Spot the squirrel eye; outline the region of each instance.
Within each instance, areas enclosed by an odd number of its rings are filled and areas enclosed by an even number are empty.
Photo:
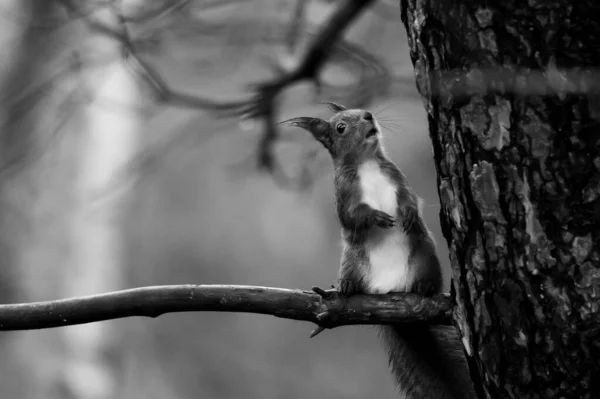
[[[346,125],[342,123],[338,123],[340,124],[337,124],[336,128],[337,132],[341,134],[342,133],[343,133],[346,127]]]

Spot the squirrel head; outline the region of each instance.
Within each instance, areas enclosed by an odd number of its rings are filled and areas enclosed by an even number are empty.
[[[380,127],[378,123],[371,112],[359,109],[346,109],[344,106],[331,102],[326,103],[335,114],[328,121],[319,118],[307,117],[299,117],[280,122],[280,124],[285,124],[302,128],[310,132],[330,153],[332,158],[336,159],[352,154],[359,154],[363,155],[376,150],[379,146]]]

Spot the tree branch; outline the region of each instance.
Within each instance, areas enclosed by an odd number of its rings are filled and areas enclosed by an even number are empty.
[[[119,42],[123,47],[125,59],[136,74],[142,78],[147,84],[157,100],[162,103],[171,106],[178,106],[184,108],[234,112],[247,104],[246,100],[220,102],[186,93],[174,90],[167,84],[159,73],[147,62],[138,55],[127,31],[126,24],[131,17],[119,15],[121,22],[121,31],[118,31],[104,24],[91,16],[87,16],[79,7],[78,3],[72,0],[61,0],[69,12],[76,18],[83,20],[90,29],[103,34]],[[181,1],[176,4],[177,8],[183,7],[188,1]],[[164,12],[172,12],[174,7],[171,7]],[[120,14],[119,10],[116,14]]]
[[[265,122],[265,131],[259,145],[258,166],[274,174],[278,165],[275,160],[273,152],[273,147],[279,135],[275,123],[275,116],[277,112],[277,104],[276,99],[280,92],[294,83],[307,79],[313,80],[319,93],[321,86],[317,75],[333,52],[334,45],[340,38],[348,26],[365,10],[372,4],[375,0],[343,0],[310,42],[307,49],[299,63],[287,71],[280,64],[277,69],[279,76],[269,82],[253,85],[256,93],[247,106],[240,108],[240,114],[247,118],[262,118]],[[286,183],[289,179],[284,178],[279,181]]]
[[[449,294],[428,298],[412,293],[398,293],[386,295],[359,295],[344,297],[334,290],[323,290],[315,286],[312,291],[250,286],[222,285],[171,285],[138,288],[82,297],[53,301],[0,305],[0,331],[43,329],[67,326],[135,316],[156,317],[166,313],[202,311],[237,312],[265,314],[288,319],[309,321],[321,326],[316,330],[321,330],[346,325],[424,322],[447,325],[451,323],[451,300]]]
[[[81,4],[73,0],[60,0],[71,16],[84,21],[89,28],[114,39],[122,44],[124,58],[133,71],[147,84],[156,100],[165,105],[193,109],[201,109],[211,111],[222,116],[237,116],[264,120],[264,132],[258,144],[258,167],[268,171],[279,185],[284,187],[305,185],[286,176],[275,158],[274,146],[279,137],[276,125],[277,105],[276,99],[280,92],[291,85],[302,80],[309,79],[314,81],[320,93],[321,85],[318,78],[319,72],[334,52],[334,48],[348,26],[352,24],[360,14],[376,0],[343,0],[311,40],[306,50],[296,65],[287,67],[275,65],[276,77],[269,81],[253,85],[254,94],[247,98],[230,101],[218,101],[174,90],[155,68],[138,55],[135,44],[129,36],[126,26],[128,22],[150,19],[179,10],[189,3],[185,0],[169,3],[136,17],[123,15],[116,5],[109,2],[100,4],[104,7],[112,7],[114,12],[119,16],[121,24],[120,30],[105,25],[81,8]],[[288,35],[298,35],[298,31],[292,27]],[[304,3],[299,1],[296,11],[303,9]]]
[[[190,0],[181,0],[173,1],[167,0],[159,7],[154,8],[148,11],[142,13],[138,15],[134,15],[128,16],[124,15],[125,22],[140,23],[150,23],[160,18],[165,16],[176,12],[186,7],[190,2]]]
[[[281,90],[292,84],[305,79],[312,79],[319,86],[317,75],[333,51],[334,46],[345,30],[374,0],[357,1],[353,0],[344,0],[336,9],[320,31],[313,37],[304,55],[298,64],[289,72],[270,82],[256,85],[257,91],[255,99],[243,113],[251,117],[260,117],[270,112],[274,105],[274,100]]]

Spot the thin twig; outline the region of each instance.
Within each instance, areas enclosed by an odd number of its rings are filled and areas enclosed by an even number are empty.
[[[247,105],[247,101],[243,100],[225,102],[221,102],[173,90],[164,80],[160,74],[148,63],[140,57],[138,55],[130,39],[124,30],[118,31],[108,26],[89,15],[85,15],[75,4],[75,2],[68,0],[62,0],[68,11],[76,18],[83,20],[89,28],[114,39],[122,45],[127,56],[126,59],[133,71],[148,85],[158,101],[166,105],[194,109],[198,109],[214,111],[227,111],[234,113],[240,108]],[[126,18],[122,17],[122,23],[126,22]]]
[[[178,0],[174,1],[170,0],[166,0],[161,7],[158,7],[142,13],[135,15],[123,15],[123,19],[125,22],[138,23],[150,23],[174,13],[184,8],[190,4],[190,0]]]
[[[313,80],[319,93],[321,86],[317,75],[333,52],[334,46],[348,26],[365,10],[372,4],[374,0],[357,1],[353,0],[345,0],[340,2],[336,9],[313,38],[300,62],[288,72],[284,72],[284,68],[278,68],[279,76],[271,81],[260,84],[254,86],[256,94],[247,106],[240,108],[240,115],[249,118],[263,118],[265,122],[265,132],[259,146],[259,166],[273,172],[276,165],[272,149],[279,135],[275,124],[274,115],[276,115],[276,99],[280,92],[294,83],[307,79]]]
[[[384,295],[357,295],[346,298],[334,290],[323,290],[316,287],[311,291],[251,286],[221,285],[173,285],[137,288],[95,295],[53,301],[0,305],[0,331],[42,329],[68,326],[136,316],[155,317],[168,313],[206,311],[255,313],[271,315],[282,318],[313,322],[324,329],[347,325],[381,324],[425,322],[433,324],[451,324],[451,300],[449,294],[428,298],[412,293],[399,293]]]
[[[313,79],[319,92],[321,86],[318,79],[318,73],[333,53],[334,46],[340,39],[345,30],[374,0],[355,1],[351,0],[342,0],[331,16],[313,38],[305,54],[296,67],[288,71],[279,68],[277,77],[271,81],[254,85],[254,95],[248,99],[221,102],[173,90],[153,67],[138,55],[125,27],[130,18],[120,15],[122,29],[118,31],[100,22],[91,15],[86,15],[73,0],[61,0],[71,14],[84,20],[89,27],[118,41],[123,45],[125,59],[134,72],[149,86],[156,99],[165,105],[219,112],[225,116],[240,116],[246,118],[262,118],[265,123],[264,133],[258,144],[258,168],[268,170],[282,186],[289,186],[289,180],[278,165],[273,152],[274,145],[279,136],[276,126],[277,104],[276,99],[279,93],[290,85],[305,79]],[[173,11],[173,9],[160,7],[156,12],[160,14]],[[180,8],[188,3],[179,0],[174,8]],[[151,12],[143,18],[156,15]]]
[[[296,0],[295,6],[289,22],[289,28],[285,35],[284,41],[286,46],[287,52],[293,55],[296,50],[296,46],[301,34],[304,30],[306,21],[306,9],[309,3],[305,0]]]

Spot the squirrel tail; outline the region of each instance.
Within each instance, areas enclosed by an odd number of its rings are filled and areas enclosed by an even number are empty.
[[[475,394],[463,348],[455,328],[450,326],[434,326],[422,324],[409,325],[405,324],[390,325],[380,326],[380,334],[387,349],[391,368],[398,386],[407,399],[468,399],[475,398]]]

